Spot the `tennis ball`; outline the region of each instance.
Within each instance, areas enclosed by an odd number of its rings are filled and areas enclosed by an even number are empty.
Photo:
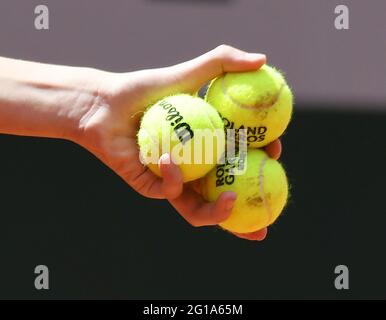
[[[247,136],[247,144],[249,148],[259,148],[268,144],[281,136],[287,127],[291,117],[293,106],[293,96],[282,74],[277,70],[267,65],[263,65],[259,70],[255,71],[236,73],[227,73],[220,77],[213,80],[209,86],[205,98],[207,101],[217,109],[223,118],[226,129],[235,129],[236,138],[239,129],[245,129]]]
[[[174,163],[178,164],[182,172],[184,182],[199,179],[209,172],[219,162],[223,155],[225,148],[225,140],[224,125],[220,116],[216,110],[201,98],[185,94],[179,94],[172,96],[166,97],[153,105],[147,109],[141,121],[140,128],[137,137],[140,150],[141,161],[153,172],[157,175],[161,176],[158,165],[159,157],[166,152],[170,154]]]
[[[240,233],[248,233],[257,231],[272,224],[278,217],[284,208],[288,197],[288,181],[284,170],[278,161],[271,158],[263,151],[259,149],[249,149],[246,154],[237,156],[232,159],[227,159],[226,164],[218,165],[206,176],[200,180],[201,190],[203,197],[210,202],[215,201],[222,192],[227,191],[232,191],[237,193],[237,198],[234,204],[231,214],[228,219],[220,224],[221,227],[230,231]]]

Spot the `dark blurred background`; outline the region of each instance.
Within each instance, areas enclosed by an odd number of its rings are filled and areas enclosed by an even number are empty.
[[[336,1],[262,1],[234,0],[222,1],[154,0],[108,1],[96,0],[42,1],[2,0],[0,4],[0,55],[52,63],[89,66],[118,72],[171,65],[194,57],[222,43],[226,43],[247,50],[267,53],[270,63],[284,70],[296,96],[295,116],[283,139],[284,150],[282,160],[291,181],[291,199],[285,212],[272,228],[262,244],[240,240],[216,228],[191,228],[166,202],[146,199],[137,194],[106,167],[79,146],[64,141],[0,135],[0,298],[296,298],[386,298],[386,263],[384,246],[386,242],[386,210],[384,202],[386,111],[386,51],[384,14],[386,3],[382,1],[344,1],[350,10],[350,30],[336,30],[334,25]],[[34,6],[45,3],[50,8],[50,31],[38,31],[33,28]],[[50,268],[50,291],[37,291],[34,287],[34,267],[41,264]],[[337,291],[334,286],[335,266],[345,264],[350,269],[350,290]]]

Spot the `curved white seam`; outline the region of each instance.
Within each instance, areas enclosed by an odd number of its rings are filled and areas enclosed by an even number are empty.
[[[272,217],[272,211],[266,198],[264,191],[264,169],[267,159],[268,161],[268,156],[265,156],[262,160],[259,167],[258,180],[259,178],[259,191],[261,195],[263,202],[263,204],[268,214],[268,218],[267,225],[269,225],[271,221]]]
[[[285,85],[285,83],[282,83],[274,100],[273,103],[266,103],[264,104],[262,103],[258,105],[245,105],[236,100],[230,95],[227,92],[227,88],[225,84],[225,77],[224,75],[221,79],[221,88],[223,95],[227,96],[233,103],[237,105],[241,108],[248,109],[256,109],[257,106],[259,110],[260,109],[268,108],[274,105],[278,100],[282,92]]]

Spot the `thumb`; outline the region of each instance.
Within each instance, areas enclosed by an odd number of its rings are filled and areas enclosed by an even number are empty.
[[[218,76],[226,72],[239,72],[255,70],[259,69],[262,65],[266,63],[266,57],[264,54],[254,53],[249,53],[226,45],[222,45],[192,60],[163,69],[165,73],[164,83],[169,87],[174,87],[181,92],[189,92],[191,93],[196,91],[209,81]]]

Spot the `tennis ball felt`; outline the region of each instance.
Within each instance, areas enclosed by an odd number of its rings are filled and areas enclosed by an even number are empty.
[[[248,233],[257,231],[272,224],[278,217],[284,208],[288,197],[288,181],[284,170],[278,161],[271,158],[263,151],[259,149],[249,149],[246,155],[242,156],[237,156],[233,159],[229,159],[222,165],[217,165],[208,175],[201,179],[200,184],[203,197],[210,202],[215,201],[222,192],[227,191],[232,191],[237,193],[237,198],[234,204],[231,214],[227,220],[220,224],[221,227],[230,231],[240,233]]]
[[[291,117],[293,106],[293,95],[282,74],[277,70],[267,65],[263,65],[259,70],[247,72],[235,73],[227,73],[220,77],[213,80],[209,86],[205,98],[207,101],[217,109],[223,118],[226,129],[235,129],[236,138],[239,129],[245,129],[247,134],[247,143],[249,148],[260,148],[270,143],[282,135],[288,125]]]
[[[224,125],[220,116],[216,110],[201,98],[185,94],[179,94],[172,96],[166,97],[153,105],[147,109],[141,121],[140,128],[137,136],[140,149],[141,161],[151,169],[156,175],[161,176],[158,165],[159,157],[166,152],[170,154],[174,163],[178,164],[182,172],[184,182],[199,179],[209,172],[219,161],[222,157],[225,149],[225,142]]]

